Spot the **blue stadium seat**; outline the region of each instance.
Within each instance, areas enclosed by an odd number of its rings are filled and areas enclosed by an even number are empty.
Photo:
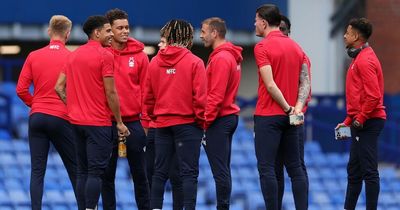
[[[62,191],[64,200],[67,203],[72,204],[76,204],[76,200],[74,192],[72,189],[68,189],[70,190],[64,190]]]
[[[346,165],[347,164],[347,160],[345,160],[341,154],[337,153],[328,153],[330,154],[326,154],[328,162],[329,162],[331,166],[336,167],[342,167]]]
[[[10,141],[0,141],[0,164],[2,164],[1,154],[8,153],[10,153],[14,151],[14,148],[12,146],[12,142]]]
[[[6,189],[11,190],[22,190],[24,189],[22,183],[19,178],[17,178],[7,177],[7,178],[3,180],[3,183]]]
[[[29,203],[30,203],[30,199],[28,193],[21,189],[17,189],[13,190],[9,190],[9,197],[11,202],[15,204],[21,205],[25,205]],[[18,207],[18,209],[22,208],[22,206],[20,207]]]
[[[247,204],[249,208],[249,210],[257,210],[261,208],[265,208],[265,205],[263,196],[260,190],[256,191],[249,191],[247,195],[248,202]]]
[[[12,138],[12,137],[8,130],[4,129],[0,129],[0,141],[5,140],[11,140]],[[1,117],[1,112],[0,115]]]
[[[5,189],[6,188],[2,188],[1,190],[0,188],[0,204],[8,204],[12,203],[10,201],[9,195]]]
[[[31,210],[31,209],[30,205],[26,204],[16,204],[18,205],[14,205],[14,209],[17,210]]]
[[[379,197],[378,203],[386,206],[395,205],[397,204],[397,200],[396,202],[395,198],[391,192],[380,192]]]
[[[30,168],[31,162],[31,158],[29,152],[29,147],[28,150],[24,151],[21,150],[16,153],[16,159],[18,164],[22,166],[29,166]],[[28,145],[25,143],[23,143],[23,145]]]
[[[315,179],[313,181],[309,181],[309,191],[312,192],[320,192],[325,191],[325,187],[324,186],[319,180]]]
[[[60,204],[65,203],[65,200],[63,192],[57,189],[46,189],[44,192],[44,200],[46,199],[47,202],[54,204]]]
[[[10,205],[0,204],[0,210],[14,210],[12,206],[13,205]]]
[[[0,155],[0,164],[6,166],[15,165],[17,162],[15,155],[11,154],[13,153],[7,152],[1,152]],[[7,144],[7,146],[12,146],[8,144]],[[4,142],[5,141],[0,141],[0,142]],[[0,146],[2,146],[1,144]]]
[[[20,140],[16,140],[12,141],[12,145],[14,149],[14,151],[18,152],[19,153],[26,153],[24,154],[28,153],[29,156],[29,151],[30,151],[29,147],[29,143],[27,141],[19,139]]]
[[[51,209],[54,210],[69,210],[70,209],[68,205],[62,204],[55,204],[51,206]]]
[[[322,191],[318,192],[312,191],[310,190],[309,196],[310,196],[313,203],[325,206],[329,205],[331,202],[331,200],[328,194]]]
[[[117,203],[120,203],[124,205],[131,205],[135,204],[135,199],[134,194],[132,189],[128,190],[124,189],[116,189],[117,195]]]
[[[316,141],[307,141],[304,146],[305,146],[304,150],[306,150],[304,151],[312,154],[321,153],[322,150],[321,149],[320,144]]]
[[[324,184],[326,190],[332,193],[334,193],[338,191],[343,190],[336,179],[331,179],[327,178],[323,180],[323,184]]]
[[[316,167],[308,167],[307,170],[308,176],[310,181],[311,180],[315,180],[320,178],[320,176],[319,172],[318,172]]]

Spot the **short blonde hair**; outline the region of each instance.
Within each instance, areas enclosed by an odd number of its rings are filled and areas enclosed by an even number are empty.
[[[49,29],[51,33],[52,34],[56,35],[60,35],[62,36],[66,34],[71,30],[72,26],[72,21],[65,16],[61,15],[55,15],[53,16],[52,16],[49,22]]]

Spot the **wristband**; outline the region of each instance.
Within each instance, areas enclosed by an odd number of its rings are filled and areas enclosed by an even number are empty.
[[[293,108],[291,105],[290,108],[286,111],[284,112],[288,115],[292,112]]]

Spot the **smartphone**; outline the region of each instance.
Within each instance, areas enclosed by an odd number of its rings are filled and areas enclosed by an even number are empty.
[[[290,125],[299,125],[303,123],[304,121],[304,115],[302,114],[297,115],[293,114],[294,115],[290,115],[289,118]]]
[[[345,127],[340,127],[337,129],[335,129],[335,139],[337,140],[341,140],[346,138],[350,138],[351,136],[351,131],[350,127],[344,126]]]

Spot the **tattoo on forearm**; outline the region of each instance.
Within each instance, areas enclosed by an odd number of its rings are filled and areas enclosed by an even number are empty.
[[[300,75],[299,87],[298,96],[298,100],[296,100],[304,105],[308,97],[310,90],[311,85],[310,82],[308,71],[308,67],[305,63],[304,65],[303,63],[302,68]]]

